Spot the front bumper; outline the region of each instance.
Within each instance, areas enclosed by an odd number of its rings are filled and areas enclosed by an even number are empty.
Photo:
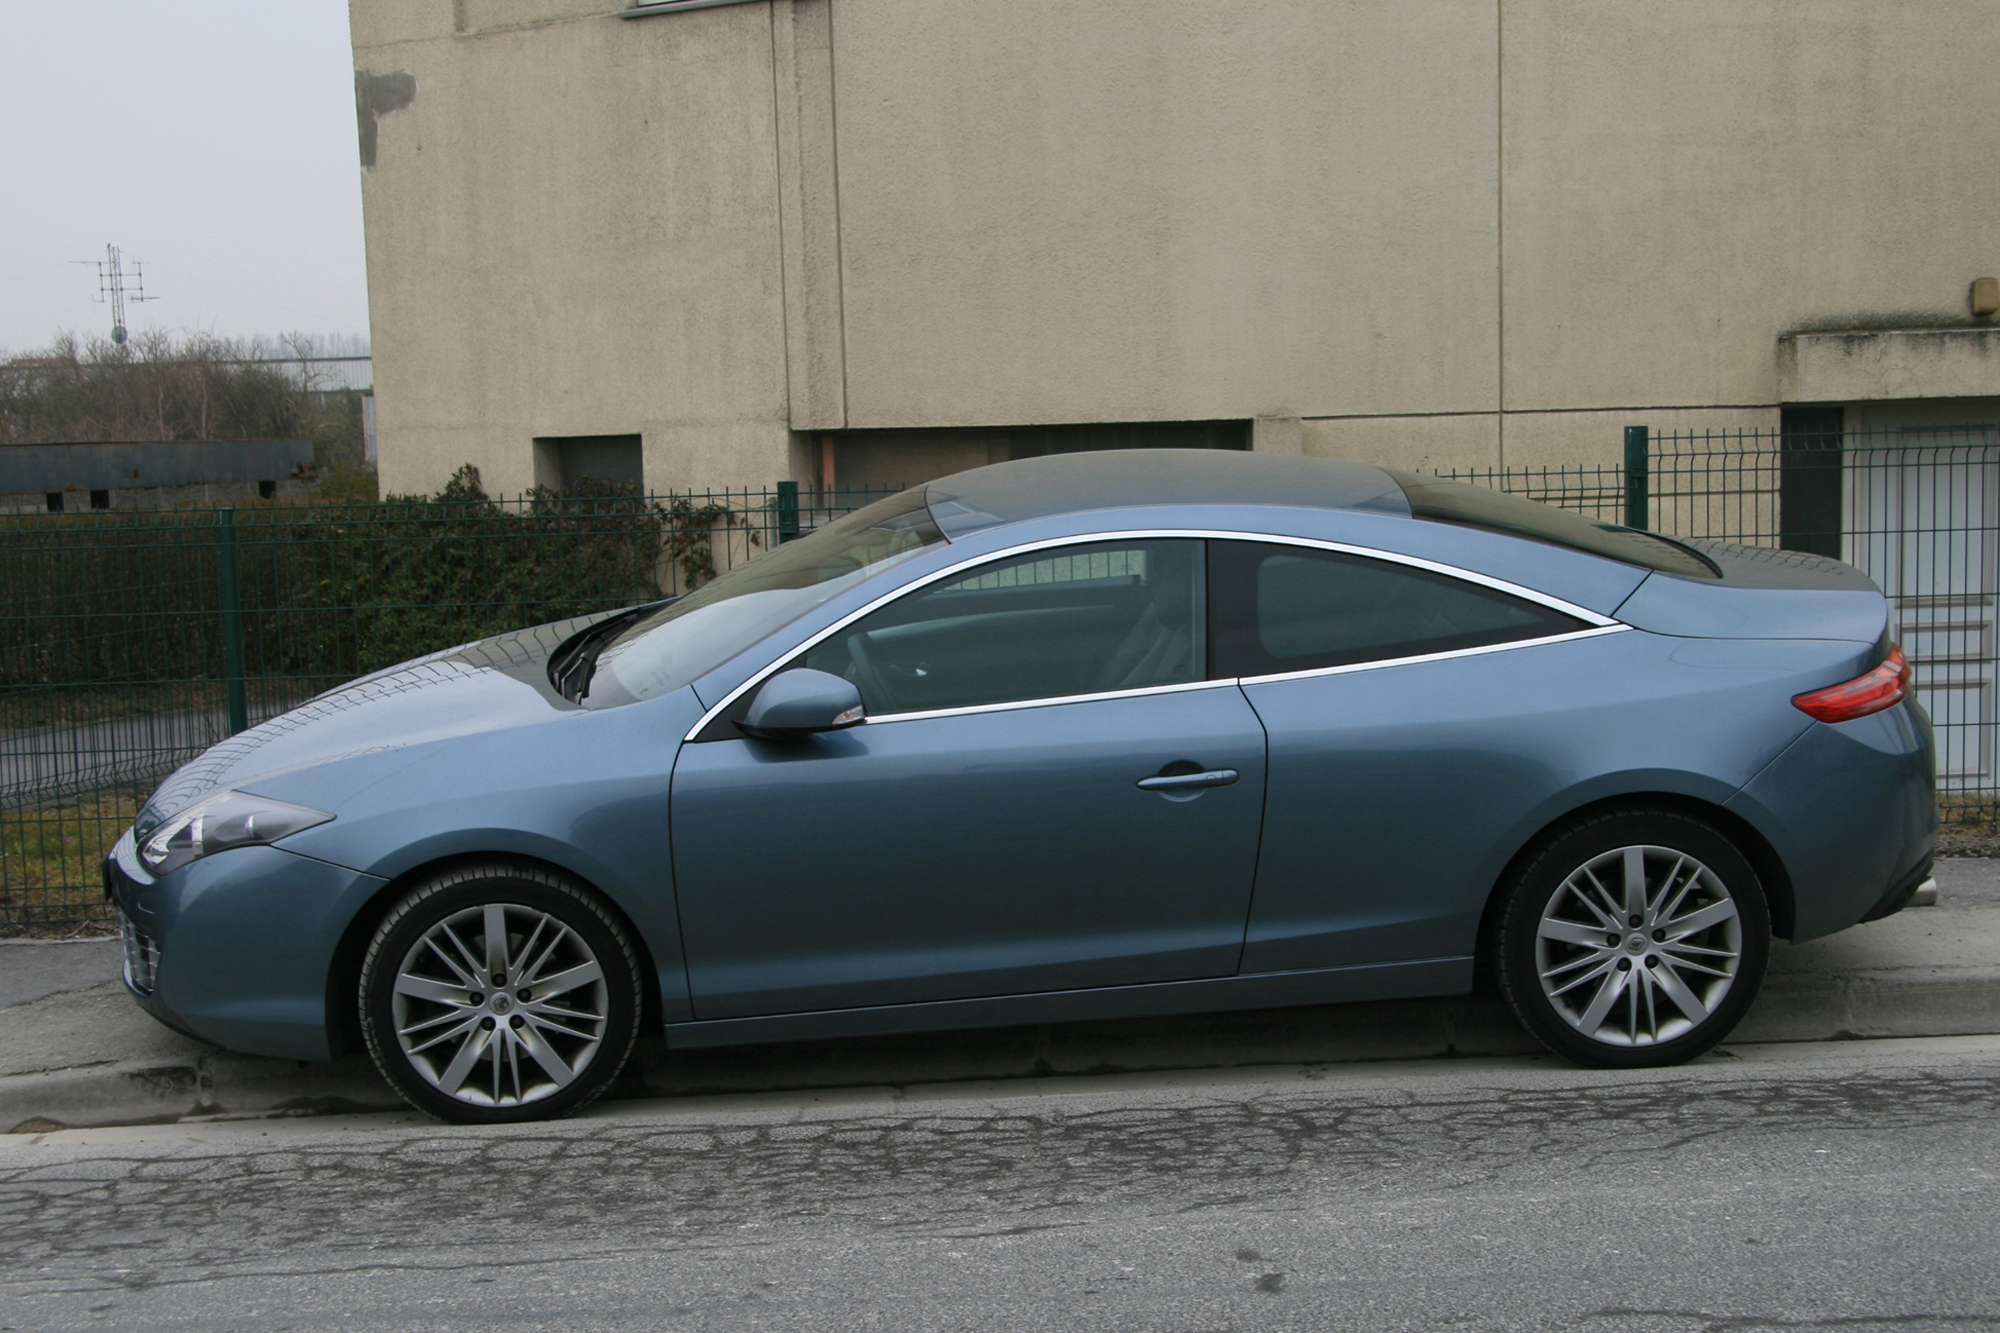
[[[293,1059],[327,1059],[333,1055],[328,1027],[328,984],[335,956],[348,925],[387,881],[267,846],[237,848],[207,857],[157,879],[148,877],[132,851],[129,833],[106,859],[106,892],[117,907],[126,948],[125,983],[141,1007],[171,1028],[231,1050]]]

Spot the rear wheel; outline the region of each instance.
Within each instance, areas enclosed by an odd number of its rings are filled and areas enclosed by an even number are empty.
[[[1506,887],[1494,962],[1505,996],[1526,1028],[1553,1051],[1581,1064],[1603,1067],[1643,1067],[1676,1064],[1708,1050],[1734,1027],[1756,995],[1769,957],[1770,929],[1766,899],[1752,865],[1725,836],[1700,820],[1670,811],[1629,811],[1598,816],[1556,837],[1519,870]]]
[[[493,1123],[556,1117],[575,1111],[602,1093],[620,1071],[634,1042],[640,1005],[638,954],[624,928],[592,893],[558,875],[534,868],[494,865],[454,869],[411,890],[378,926],[363,964],[359,999],[366,1042],[379,1069],[408,1102],[434,1116],[465,1123]]]

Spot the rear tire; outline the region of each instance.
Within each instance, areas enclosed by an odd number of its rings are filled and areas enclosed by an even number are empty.
[[[1598,815],[1558,835],[1533,854],[1506,882],[1492,961],[1504,994],[1525,1028],[1552,1051],[1582,1065],[1614,1069],[1678,1064],[1706,1051],[1728,1034],[1754,999],[1768,963],[1771,936],[1767,900],[1752,865],[1724,835],[1698,819],[1673,811],[1639,809]]]
[[[572,881],[540,868],[493,864],[449,870],[411,889],[378,926],[363,962],[358,996],[362,1030],[377,1068],[409,1103],[432,1116],[461,1123],[498,1123],[553,1118],[573,1113],[599,1096],[620,1072],[634,1044],[642,1000],[638,953],[621,922],[593,893]]]

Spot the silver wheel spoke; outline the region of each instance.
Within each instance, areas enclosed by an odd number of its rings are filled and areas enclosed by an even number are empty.
[[[479,964],[456,933],[446,928],[442,928],[426,941],[429,948],[463,983],[470,987],[478,984]],[[452,946],[451,953],[446,952],[440,940]]]
[[[1694,971],[1721,978],[1726,978],[1734,974],[1730,971],[1716,968],[1696,960],[1678,957],[1663,951],[1662,956],[1664,960],[1670,967]]]
[[[1609,925],[1616,926],[1618,922],[1618,902],[1610,891],[1589,868],[1585,867],[1578,872],[1596,892],[1598,902],[1592,902],[1586,899],[1586,905],[1591,906],[1593,910],[1598,910],[1601,901],[1601,918]],[[1578,897],[1584,898],[1579,890]]]
[[[525,1047],[536,1062],[559,1086],[565,1086],[575,1078],[574,1070],[548,1045],[536,1027],[530,1025],[517,1030],[515,1034],[521,1046]]]
[[[447,1093],[456,1093],[463,1084],[474,1066],[489,1045],[490,1033],[475,1025],[463,1044],[450,1062],[437,1078],[438,1086]]]
[[[508,963],[505,907],[493,903],[484,909],[484,923],[486,970],[495,985],[503,984],[508,972]]]
[[[1595,1033],[1603,1024],[1613,1005],[1626,991],[1631,975],[1629,971],[1618,971],[1613,969],[1606,972],[1604,980],[1589,1006],[1577,1020],[1578,1028],[1588,1034]]]
[[[424,977],[404,973],[398,976],[395,986],[396,993],[456,1006],[467,1006],[471,1003],[468,987],[440,982]]]
[[[595,961],[560,972],[534,983],[530,988],[534,1001],[542,1001],[549,997],[567,992],[583,985],[601,981],[603,976]]]
[[[1698,1022],[1708,1016],[1709,1010],[1679,978],[1671,967],[1662,967],[1654,970],[1654,976],[1660,987],[1687,1017]]]
[[[1613,969],[1613,959],[1609,957],[1593,960],[1597,964],[1593,969],[1573,977],[1562,985],[1549,991],[1552,996],[1560,996],[1590,980]]]
[[[552,1033],[558,1036],[569,1037],[584,1040],[590,1040],[593,1034],[574,1029],[556,1021],[543,1019],[534,1021],[529,1029]]]
[[[1645,914],[1647,901],[1644,849],[1639,847],[1624,848],[1623,866],[1624,912],[1635,921],[1642,920]]]
[[[477,1016],[467,1017],[457,1014],[450,1014],[447,1018],[460,1020],[458,1026],[434,1033],[423,1041],[412,1043],[405,1041],[406,1048],[414,1052],[425,1050],[471,1032],[479,1026]],[[419,1023],[403,1029],[401,1035],[407,1038],[420,1032],[427,1027],[435,1027],[436,1023]]]
[[[1736,917],[1737,913],[1734,901],[1724,899],[1699,909],[1684,917],[1668,921],[1664,928],[1671,939],[1677,941],[1683,936],[1690,935]]]
[[[1553,939],[1586,948],[1595,949],[1606,947],[1607,928],[1587,926],[1583,924],[1555,918],[1544,918],[1540,924],[1538,932],[1542,938]]]
[[[550,957],[562,943],[567,933],[566,929],[558,926],[557,931],[533,962],[524,968],[521,975],[523,984],[533,985],[548,963]]]

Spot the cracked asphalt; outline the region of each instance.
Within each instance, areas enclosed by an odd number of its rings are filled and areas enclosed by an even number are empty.
[[[628,1104],[560,1124],[469,1131],[396,1115],[13,1135],[0,1141],[0,1329],[957,1329],[978,1330],[1523,1329],[1632,1331],[2000,1328],[1999,1037],[1740,1048],[1678,1071],[1608,1075],[1527,1059],[1102,1077]]]

